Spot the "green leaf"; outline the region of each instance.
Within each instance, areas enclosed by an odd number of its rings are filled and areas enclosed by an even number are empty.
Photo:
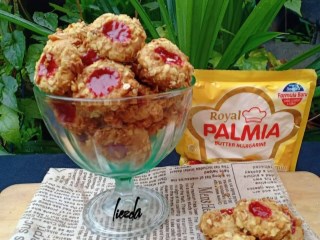
[[[42,119],[42,117],[39,111],[38,106],[35,100],[28,98],[24,98],[22,99],[18,99],[18,104],[20,111],[24,113],[24,118],[29,119]]]
[[[13,23],[27,29],[32,31],[41,35],[48,36],[46,35],[52,34],[52,31],[49,30],[31,22],[25,19],[12,14],[7,12],[0,9],[0,19],[3,19]]]
[[[0,70],[0,75],[8,75],[6,76],[12,75],[13,72],[15,68],[14,67],[14,66],[7,62],[8,61],[2,60],[6,63],[3,64],[5,65],[1,67]]]
[[[165,26],[160,26],[156,28],[157,32],[159,35],[161,37],[165,38],[167,36],[167,32],[165,28]]]
[[[303,61],[312,56],[320,52],[320,45],[316,45],[315,47],[303,53],[292,59],[286,63],[276,68],[276,70],[286,70],[291,68]]]
[[[254,51],[250,52],[250,53],[248,56],[244,55],[238,60],[234,66],[239,68],[241,70],[266,70],[267,68],[268,58],[268,54],[264,48]]]
[[[2,76],[0,82],[1,83],[2,81],[3,85],[2,90],[0,95],[1,97],[1,103],[7,107],[15,111],[18,111],[17,102],[15,94],[16,90],[17,92],[18,85],[16,79],[10,76]]]
[[[36,63],[40,57],[41,54],[44,47],[44,45],[42,44],[33,44],[29,46],[26,56],[26,61],[25,59],[26,64],[25,66],[28,73],[29,77],[32,82],[34,81],[34,77],[35,67]]]
[[[255,49],[260,46],[264,43],[273,39],[281,35],[283,33],[277,32],[260,32],[262,33],[258,33],[250,37],[244,45],[241,53],[239,54],[241,55],[245,54],[254,49]]]
[[[11,76],[2,76],[2,80],[5,86],[5,88],[13,93],[17,92],[18,86],[16,79]]]
[[[150,18],[139,2],[138,0],[130,0],[130,2],[138,13],[146,27],[150,33],[153,39],[154,38],[159,38],[159,35],[154,27]]]
[[[222,56],[221,53],[217,52],[218,51],[213,51],[213,53],[211,59],[210,58],[209,62],[213,67],[214,69],[216,66],[219,62]]]
[[[43,43],[44,44],[48,41],[48,37],[39,35],[34,35],[34,34],[30,36],[30,38],[35,40],[39,42],[39,43]]]
[[[42,130],[41,132],[41,127],[37,126],[33,127],[29,127],[25,128],[26,127],[22,126],[21,131],[21,139],[23,143],[24,143],[36,138],[38,139],[41,138]]]
[[[265,32],[268,30],[274,19],[283,5],[286,0],[261,0],[253,10],[241,27],[227,48],[222,57],[217,67],[217,68],[222,69],[226,69],[230,68],[241,55],[244,46],[250,37],[261,32]]]
[[[284,6],[288,9],[289,9],[297,14],[301,17],[302,17],[301,10],[301,2],[303,1],[299,0],[287,0],[287,2],[285,2]]]
[[[33,16],[33,20],[38,24],[50,30],[55,31],[58,25],[58,15],[54,13],[48,12],[49,13],[38,12],[34,12]]]
[[[25,37],[22,31],[15,30],[13,33],[6,33],[4,34],[1,42],[1,46],[3,50],[3,53],[7,61],[17,69],[17,70],[22,68],[24,55],[26,46]]]
[[[19,130],[19,117],[17,113],[4,105],[0,105],[0,135],[3,140],[7,142],[19,145],[21,141],[21,136]]]
[[[148,9],[149,11],[153,11],[159,9],[159,5],[158,2],[154,1],[155,2],[150,2],[143,4],[143,7]]]

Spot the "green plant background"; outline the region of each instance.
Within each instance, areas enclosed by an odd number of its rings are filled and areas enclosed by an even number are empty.
[[[307,58],[320,52],[320,46],[316,45],[309,50],[289,61],[285,62],[278,59],[264,48],[263,44],[271,40],[280,41],[292,41],[298,43],[310,43],[315,26],[301,17],[301,0],[143,0],[77,0],[47,1],[48,12],[28,10],[26,1],[18,0],[0,0],[0,61],[1,65],[0,74],[0,155],[22,153],[52,153],[61,152],[60,148],[55,144],[46,130],[38,110],[32,91],[32,84],[35,64],[39,57],[50,33],[54,32],[57,27],[62,28],[80,19],[89,23],[102,14],[107,12],[128,14],[133,17],[138,17],[147,31],[148,41],[154,38],[165,37],[173,42],[190,57],[190,61],[197,68],[206,69],[271,70],[282,70],[291,68]],[[286,32],[272,31],[272,25],[282,9],[287,9],[296,15],[304,29],[303,33],[290,29]],[[310,118],[314,119],[320,111],[320,88],[317,87],[313,101]],[[320,140],[319,127],[315,126],[306,131],[305,140]],[[315,69],[319,76],[320,70],[320,59],[317,59],[307,67]]]

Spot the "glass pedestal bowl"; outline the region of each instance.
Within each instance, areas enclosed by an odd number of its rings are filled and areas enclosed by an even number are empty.
[[[72,98],[49,95],[34,87],[34,91],[37,102],[45,123],[53,138],[72,160],[82,168],[97,174],[115,179],[115,188],[97,195],[87,203],[83,211],[83,218],[86,225],[91,231],[102,236],[127,238],[144,235],[163,224],[169,214],[169,207],[165,198],[154,190],[134,185],[133,176],[146,172],[154,167],[174,149],[184,131],[188,112],[191,107],[192,93],[192,87],[151,95],[127,98],[109,99],[88,99]]]

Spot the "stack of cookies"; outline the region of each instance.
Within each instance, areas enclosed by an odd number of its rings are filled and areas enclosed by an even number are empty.
[[[108,13],[98,17],[91,25],[80,22],[71,24],[65,29],[59,29],[51,35],[36,65],[34,83],[45,93],[74,99],[72,104],[56,101],[50,103],[56,117],[61,125],[76,136],[83,149],[93,149],[92,143],[102,150],[99,152],[109,160],[125,161],[131,156],[139,155],[141,161],[148,159],[151,147],[149,138],[156,133],[171,121],[183,118],[185,103],[182,96],[156,98],[151,96],[164,94],[169,91],[190,87],[193,68],[186,55],[181,52],[178,47],[166,39],[162,38],[146,43],[146,33],[138,20],[125,15],[115,15]],[[90,99],[90,101],[82,101],[77,99]]]

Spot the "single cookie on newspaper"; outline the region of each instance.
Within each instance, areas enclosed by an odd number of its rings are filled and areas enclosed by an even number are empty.
[[[235,208],[233,214],[235,221],[236,225],[241,229],[250,232],[254,236],[260,239],[271,239],[278,240],[283,239],[286,235],[290,233],[291,225],[290,217],[283,212],[280,207],[275,201],[268,199],[263,199],[259,200],[240,200]]]
[[[228,209],[214,210],[206,212],[202,215],[199,225],[199,229],[204,235],[207,240],[211,239],[232,240],[240,239],[265,240],[304,240],[304,233],[301,220],[294,216],[287,206],[278,204],[278,203],[270,199],[265,198],[263,199],[250,199],[252,200],[243,199],[238,202],[234,208]]]

